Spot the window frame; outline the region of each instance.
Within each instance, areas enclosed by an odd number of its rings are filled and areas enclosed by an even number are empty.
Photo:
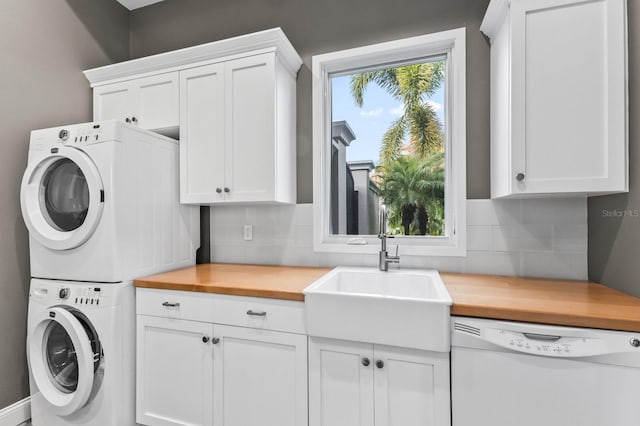
[[[331,140],[331,97],[330,76],[355,70],[376,68],[411,62],[417,59],[446,55],[445,120],[446,131],[445,152],[445,204],[446,236],[416,237],[396,236],[392,243],[400,245],[400,255],[466,256],[466,64],[465,27],[450,30],[338,51],[312,56],[313,180],[314,252],[325,252],[365,254],[378,253],[380,244],[376,235],[330,235],[330,194],[331,144],[326,142]]]

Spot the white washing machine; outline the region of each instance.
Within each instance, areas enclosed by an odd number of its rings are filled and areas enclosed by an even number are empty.
[[[27,349],[30,377],[32,424],[36,426],[135,426],[135,371],[135,337],[134,288],[131,282],[112,284],[104,284],[32,279],[29,297]]]
[[[30,234],[31,276],[37,278],[101,282],[119,282],[194,264],[196,251],[200,244],[199,229],[199,206],[179,205],[178,141],[116,121],[106,121],[72,125],[32,131],[27,166],[21,185],[21,204],[23,217]]]

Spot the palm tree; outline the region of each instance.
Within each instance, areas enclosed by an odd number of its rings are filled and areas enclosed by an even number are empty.
[[[380,157],[383,163],[399,158],[405,141],[405,136],[409,133],[409,141],[408,146],[410,153],[423,157],[430,152],[442,149],[444,139],[441,124],[432,105],[426,101],[426,97],[432,96],[441,85],[444,80],[444,62],[443,61],[415,64],[356,74],[351,77],[350,87],[353,98],[358,106],[362,108],[364,93],[367,87],[372,82],[377,84],[403,105],[403,113],[384,134],[380,152]]]
[[[435,152],[422,159],[416,156],[404,155],[379,167],[379,193],[390,210],[389,219],[391,223],[399,223],[402,228],[404,235],[412,235],[412,225],[417,222],[417,234],[427,235],[429,219],[429,212],[436,215],[441,214],[436,207],[443,204],[444,196],[444,172],[443,153]],[[436,229],[432,229],[435,235],[442,234]],[[436,223],[443,223],[437,217]]]
[[[421,190],[418,194],[416,219],[418,224],[419,235],[443,235],[444,205],[444,156],[442,152],[436,152],[427,156],[421,163],[420,173],[422,181]]]

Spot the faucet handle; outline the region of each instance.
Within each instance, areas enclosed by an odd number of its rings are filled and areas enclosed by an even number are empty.
[[[398,257],[398,252],[399,246],[400,245],[396,244],[395,257]]]

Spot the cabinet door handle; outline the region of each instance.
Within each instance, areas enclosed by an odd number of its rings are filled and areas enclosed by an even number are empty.
[[[126,123],[131,123],[131,119],[128,117],[126,117],[125,120]]]
[[[136,122],[138,121],[136,117],[134,117],[136,116],[132,117],[131,121],[134,123],[138,123]]]
[[[381,360],[377,360],[376,363],[376,367],[380,369],[382,369],[384,366],[384,362]]]
[[[361,360],[362,365],[366,367],[370,365],[370,361],[369,358],[365,357]]]
[[[266,311],[257,311],[249,310],[245,313],[248,315],[253,316],[257,316],[264,317],[268,314],[267,313]]]
[[[225,193],[229,193],[230,192],[230,188],[226,187],[225,186],[224,191]]]
[[[180,303],[178,302],[172,303],[168,302],[164,302],[163,301],[162,306],[169,307],[179,307],[180,305]]]
[[[202,342],[204,343],[208,343],[209,339],[209,337],[207,336],[203,336],[202,338]]]
[[[211,343],[214,344],[218,344],[220,340],[219,338],[215,337],[214,337],[211,339]]]
[[[218,187],[217,189],[216,187],[216,193],[220,194],[221,192],[222,194],[222,189]]]
[[[517,181],[521,182],[522,181],[525,179],[525,174],[523,173],[518,173],[516,176]]]

